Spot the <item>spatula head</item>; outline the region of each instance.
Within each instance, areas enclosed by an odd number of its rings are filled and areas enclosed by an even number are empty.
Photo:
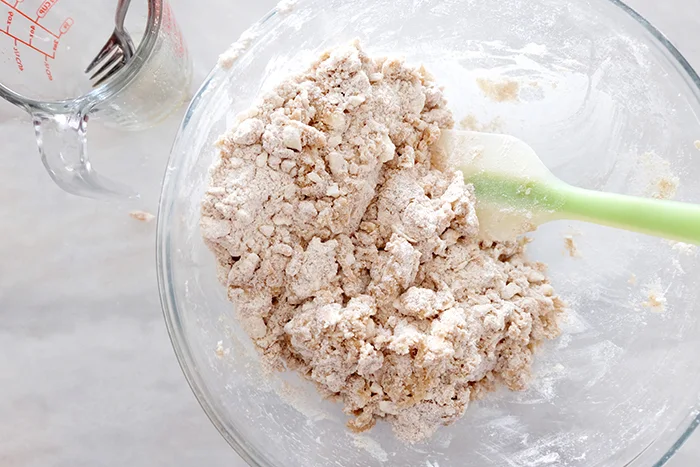
[[[466,180],[480,173],[502,176],[506,178],[534,182],[539,181],[548,182],[554,177],[537,155],[533,148],[523,141],[510,135],[497,134],[468,131],[449,130],[442,133],[441,143],[448,152],[451,161],[463,171]]]
[[[561,183],[547,168],[528,144],[510,135],[451,130],[443,132],[441,139],[442,150],[446,151],[450,159],[463,173],[466,182],[474,185],[477,197],[477,204],[482,236],[485,240],[505,241],[534,230],[541,224],[551,219],[557,208],[556,187]]]

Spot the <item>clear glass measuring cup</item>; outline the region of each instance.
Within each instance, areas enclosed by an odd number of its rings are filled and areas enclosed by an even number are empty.
[[[86,136],[88,117],[95,115],[107,125],[130,130],[139,130],[153,125],[166,117],[188,97],[192,71],[191,61],[181,34],[167,0],[132,0],[125,26],[136,44],[136,54],[126,66],[102,85],[93,88],[85,69],[101,49],[114,28],[117,0],[0,0],[0,96],[28,112],[32,117],[42,161],[54,181],[63,189],[73,194],[94,197],[133,193],[123,184],[110,181],[96,174],[88,160]]]

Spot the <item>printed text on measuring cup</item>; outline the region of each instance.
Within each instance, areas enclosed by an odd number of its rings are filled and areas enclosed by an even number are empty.
[[[17,0],[13,2],[5,0],[0,0],[0,18],[5,17],[5,28],[0,28],[0,32],[4,35],[1,39],[13,41],[13,49],[16,65],[19,71],[24,72],[23,56],[27,53],[42,54],[44,58],[44,66],[47,79],[53,82],[53,75],[50,60],[55,60],[61,37],[68,33],[75,21],[70,17],[63,19],[58,28],[53,30],[42,23],[52,9],[60,0],[45,0],[34,12],[22,7],[24,0]]]

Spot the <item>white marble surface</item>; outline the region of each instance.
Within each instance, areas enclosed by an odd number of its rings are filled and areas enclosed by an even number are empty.
[[[106,205],[66,195],[50,183],[39,161],[30,126],[22,114],[3,102],[0,107],[0,236],[0,467],[192,466],[235,467],[244,465],[212,427],[188,388],[172,352],[161,315],[154,269],[155,224],[135,221],[126,214],[134,208],[156,213],[159,182],[182,112],[149,132],[127,135],[92,125],[89,140],[97,168],[133,181],[144,193],[139,203]],[[196,62],[195,80],[201,81],[221,51],[251,22],[272,7],[276,0],[194,2],[186,0],[172,0],[174,11],[179,19]],[[633,0],[631,4],[669,35],[695,66],[700,68],[700,0]],[[700,464],[700,434],[696,434],[670,465],[680,467]],[[203,4],[217,7],[202,9]]]

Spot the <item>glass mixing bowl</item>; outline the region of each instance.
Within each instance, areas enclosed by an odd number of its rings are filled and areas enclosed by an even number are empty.
[[[362,436],[349,434],[339,404],[320,400],[312,386],[292,374],[263,375],[255,351],[237,323],[233,309],[216,278],[214,260],[199,236],[199,206],[215,152],[213,143],[254,100],[286,74],[304,69],[323,49],[358,38],[372,55],[402,55],[411,63],[423,63],[442,85],[456,118],[466,125],[514,134],[531,144],[554,173],[569,183],[588,188],[639,195],[672,194],[678,181],[677,199],[700,202],[700,153],[693,143],[700,138],[700,80],[676,49],[641,17],[618,1],[512,0],[302,0],[289,11],[270,14],[251,30],[252,41],[230,69],[215,68],[192,103],[176,141],[165,179],[158,228],[158,264],[163,305],[172,341],[189,383],[210,419],[235,450],[252,465],[273,466],[569,466],[662,466],[697,426],[700,377],[699,263],[692,248],[638,235],[585,224],[549,223],[533,235],[530,257],[549,263],[554,286],[571,306],[562,337],[540,349],[530,390],[522,393],[498,392],[472,405],[462,420],[439,431],[430,441],[412,446],[399,443],[383,422]],[[517,91],[507,97],[489,92],[502,85]]]

